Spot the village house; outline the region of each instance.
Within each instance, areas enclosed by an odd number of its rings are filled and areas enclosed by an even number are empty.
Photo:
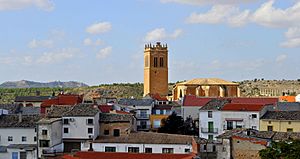
[[[97,152],[116,152],[137,153],[167,153],[182,154],[197,153],[197,144],[193,137],[184,135],[167,134],[150,132],[137,132],[135,133],[130,133],[130,134],[117,137],[103,138],[99,138],[93,142],[92,149]]]
[[[122,114],[104,113],[100,113],[99,124],[100,122],[100,130],[99,132],[100,138],[103,137],[115,136],[115,137],[129,134],[132,131],[136,131],[136,120],[134,116],[130,114]]]
[[[280,111],[276,110],[278,111],[268,111],[261,117],[260,122],[260,131],[268,131],[287,132],[300,132],[300,111]]]
[[[204,138],[213,140],[216,136],[221,134],[225,131],[230,130],[237,128],[250,128],[254,129],[259,130],[259,120],[262,115],[268,110],[266,109],[271,109],[275,106],[271,105],[258,104],[236,103],[231,103],[231,99],[213,99],[200,109],[199,118],[199,136]]]
[[[38,147],[38,157],[40,158],[48,155],[49,156],[53,155],[51,154],[59,153],[63,152],[62,132],[62,119],[60,118],[43,118],[37,122],[37,127]]]
[[[121,110],[131,112],[133,112],[137,120],[137,130],[140,131],[149,131],[151,123],[150,122],[150,116],[152,112],[152,109],[154,105],[154,100],[152,99],[120,99],[118,103],[113,106],[116,107],[117,110]]]
[[[89,143],[94,140],[99,136],[99,110],[97,106],[98,105],[88,104],[78,104],[74,106],[73,106],[71,110],[65,113],[62,118],[63,127],[62,127],[64,152],[71,152],[72,149],[75,149],[80,150],[89,147]]]
[[[35,96],[16,96],[14,102],[15,104],[26,107],[27,106],[29,106],[40,107],[43,101],[54,98],[53,96],[42,96],[39,95]]]
[[[171,105],[167,105],[167,104],[165,105],[155,105],[152,109],[152,114],[150,116],[150,120],[151,130],[153,131],[157,131],[162,125],[163,127],[163,123],[162,120],[166,119],[169,115],[171,115],[173,111],[172,110],[173,106]]]
[[[20,115],[1,115],[0,118],[0,159],[7,159],[12,158],[10,159],[29,158],[36,159],[37,157],[37,144],[36,127],[36,123],[40,118],[39,116],[33,115],[24,115],[18,114]]]

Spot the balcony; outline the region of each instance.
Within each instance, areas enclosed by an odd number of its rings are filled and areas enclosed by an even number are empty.
[[[136,114],[136,118],[139,119],[149,119],[150,115],[148,114]]]
[[[201,133],[218,133],[218,128],[201,128]]]
[[[149,130],[150,129],[150,125],[138,125],[137,128],[137,130]]]

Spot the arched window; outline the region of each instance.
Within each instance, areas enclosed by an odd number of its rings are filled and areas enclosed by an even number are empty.
[[[160,67],[164,67],[164,61],[163,57],[160,57]]]
[[[158,58],[156,57],[154,57],[154,67],[158,67]]]

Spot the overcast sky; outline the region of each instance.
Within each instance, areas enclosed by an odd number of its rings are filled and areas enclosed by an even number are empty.
[[[300,1],[294,0],[272,0],[268,1],[250,0],[99,0],[0,0],[0,18],[1,22],[0,29],[0,82],[22,80],[29,80],[45,82],[54,80],[67,81],[71,80],[84,82],[90,85],[95,85],[103,83],[124,82],[143,82],[143,51],[145,43],[160,41],[169,45],[169,81],[173,82],[187,79],[213,77],[236,81],[247,79],[261,78],[268,79],[295,79],[300,78]]]

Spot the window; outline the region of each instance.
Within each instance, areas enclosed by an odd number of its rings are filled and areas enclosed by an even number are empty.
[[[156,57],[154,57],[154,67],[157,67],[158,65],[158,58]]]
[[[8,141],[13,141],[13,137],[12,136],[8,136]]]
[[[145,118],[147,118],[147,110],[140,110],[140,117]]]
[[[105,147],[105,152],[116,152],[116,147]]]
[[[152,153],[152,148],[145,148],[145,153]]]
[[[288,121],[289,126],[291,123],[291,121]]]
[[[293,132],[293,128],[287,128],[287,132]]]
[[[213,140],[214,136],[212,135],[208,135],[208,140]]]
[[[88,134],[93,134],[93,128],[88,128]]]
[[[35,135],[34,137],[34,142],[38,141],[37,140],[37,137]]]
[[[207,145],[203,145],[203,150],[207,151],[205,150],[207,150]]]
[[[252,118],[257,118],[257,114],[252,114]]]
[[[172,148],[162,148],[162,153],[173,153],[174,151],[174,149]]]
[[[64,128],[64,133],[67,133],[65,134],[69,133],[69,128]]]
[[[267,126],[267,131],[273,131],[273,126]]]
[[[190,149],[185,149],[185,153],[190,153]]]
[[[269,124],[271,124],[271,121],[268,121]]]
[[[109,135],[109,130],[104,130],[104,135]]]
[[[47,140],[39,140],[39,143],[40,147],[49,147],[49,142],[51,141]]]
[[[87,119],[87,125],[93,125],[94,123],[93,124],[93,119]]]
[[[153,120],[153,128],[160,128],[161,124],[161,120],[157,119],[155,120]]]
[[[20,159],[27,159],[27,152],[23,152],[25,151],[21,152],[20,153]]]
[[[227,121],[227,130],[232,130],[233,128],[233,122],[231,121]]]
[[[27,141],[27,137],[26,136],[22,136],[22,142],[26,142]]]
[[[213,152],[216,152],[216,145],[213,145]]]
[[[47,130],[42,130],[42,135],[47,135]]]
[[[128,147],[128,152],[139,153],[139,147]]]
[[[63,124],[68,125],[69,123],[69,119],[63,119]]]
[[[114,129],[113,131],[113,135],[117,137],[118,136],[120,136],[120,129]]]
[[[160,57],[160,67],[164,67],[164,61],[163,57]]]
[[[208,118],[212,118],[212,111],[208,111]]]

